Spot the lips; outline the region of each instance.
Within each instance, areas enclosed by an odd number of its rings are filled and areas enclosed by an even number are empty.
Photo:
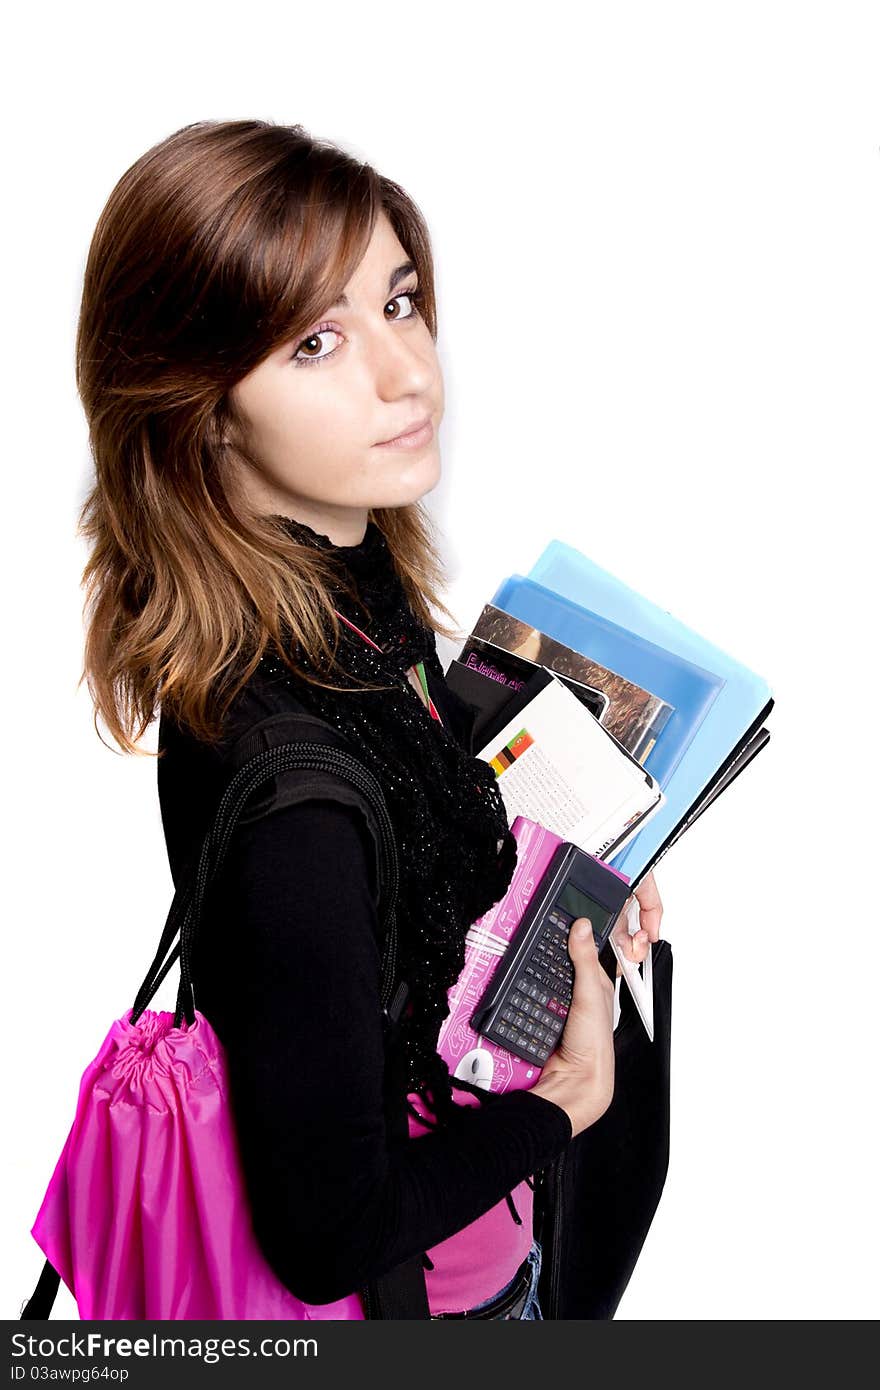
[[[417,433],[428,425],[431,419],[429,415],[410,425],[398,434],[387,439],[377,442],[381,444],[393,443],[395,439],[404,438],[409,435]]]

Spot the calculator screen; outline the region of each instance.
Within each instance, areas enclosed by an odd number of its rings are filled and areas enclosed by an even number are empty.
[[[568,881],[557,899],[558,906],[573,918],[588,917],[592,925],[594,934],[601,936],[612,915],[612,913],[578,890],[572,883]]]

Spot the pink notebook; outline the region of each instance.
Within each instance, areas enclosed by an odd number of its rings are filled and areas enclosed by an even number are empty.
[[[526,910],[532,897],[562,838],[541,825],[522,816],[517,816],[510,827],[517,842],[517,863],[507,892],[503,898],[473,923],[467,932],[465,962],[457,982],[448,992],[449,1013],[440,1028],[437,1050],[448,1066],[450,1074],[496,1092],[531,1088],[540,1076],[541,1067],[516,1056],[498,1044],[475,1033],[469,1022]],[[601,861],[596,861],[628,883],[628,877]]]

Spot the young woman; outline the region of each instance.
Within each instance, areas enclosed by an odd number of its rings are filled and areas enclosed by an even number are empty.
[[[369,824],[342,781],[331,790],[292,771],[263,784],[249,804],[210,892],[193,968],[196,1005],[220,1035],[229,1061],[233,1106],[256,1236],[275,1273],[294,1294],[332,1316],[346,1296],[420,1259],[430,1316],[536,1317],[541,1248],[533,1236],[533,1179],[609,1107],[614,1088],[612,984],[599,964],[591,931],[571,933],[576,990],[561,1042],[532,1090],[485,1098],[452,1081],[434,1047],[449,988],[462,968],[466,928],[505,893],[516,849],[492,769],[472,755],[472,711],[446,686],[434,634],[458,635],[431,618],[443,574],[421,498],[438,483],[443,399],[429,235],[417,207],[398,185],[299,127],[240,121],[194,123],[149,150],[121,177],[99,219],[88,258],[77,344],[77,381],[90,429],[96,476],[80,524],[90,544],[85,672],[97,712],[123,750],[130,751],[159,712],[158,793],[174,880],[205,833],[241,747],[267,742],[291,712],[307,713],[327,737],[350,747],[381,784],[394,826],[402,872],[398,900],[399,967],[411,990],[392,1070],[382,1047],[377,869]],[[639,888],[643,929],[628,949],[639,959],[658,936],[661,907],[651,878]],[[405,1112],[405,1136],[391,1120]]]

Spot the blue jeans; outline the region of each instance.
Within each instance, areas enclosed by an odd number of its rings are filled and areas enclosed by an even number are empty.
[[[538,1240],[533,1240],[532,1244],[526,1259],[531,1267],[531,1284],[524,1308],[520,1316],[520,1320],[543,1320],[537,1296],[537,1290],[541,1267],[542,1248]],[[474,1311],[485,1306],[512,1288],[515,1281],[515,1277],[494,1295],[473,1306]]]

